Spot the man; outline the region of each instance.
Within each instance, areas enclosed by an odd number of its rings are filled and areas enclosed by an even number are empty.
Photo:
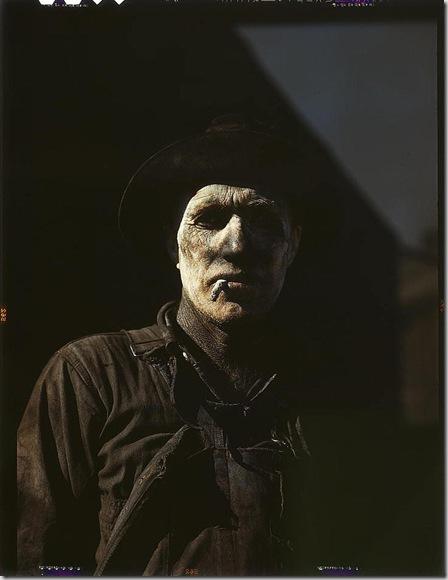
[[[298,150],[274,136],[225,119],[212,124],[206,132],[163,149],[140,168],[125,191],[120,209],[120,226],[127,240],[140,251],[155,252],[155,229],[165,223],[167,249],[180,273],[182,288],[181,302],[166,304],[158,314],[157,324],[138,330],[96,335],[69,343],[54,355],[39,379],[25,413],[19,432],[19,569],[26,574],[39,574],[39,566],[75,566],[95,575],[194,575],[225,576],[294,574],[304,570],[307,557],[301,491],[308,452],[299,423],[300,384],[294,374],[297,356],[296,345],[281,340],[273,312],[288,270],[298,250],[300,238],[300,196],[307,184]]]

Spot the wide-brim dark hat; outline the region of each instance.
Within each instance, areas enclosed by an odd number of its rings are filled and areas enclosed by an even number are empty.
[[[304,152],[296,145],[273,133],[252,128],[239,122],[216,121],[204,132],[173,143],[154,154],[141,165],[129,182],[122,197],[119,210],[119,228],[126,241],[140,253],[148,254],[155,242],[161,239],[160,230],[169,224],[181,200],[194,195],[202,186],[213,184],[222,184],[256,188],[273,196],[282,196],[288,200],[294,211],[299,206],[301,197],[310,184],[310,178],[304,158]]]

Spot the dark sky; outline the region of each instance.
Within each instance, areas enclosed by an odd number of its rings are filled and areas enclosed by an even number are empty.
[[[307,24],[285,26],[265,25],[240,27],[240,33],[252,49],[263,67],[276,82],[286,98],[302,115],[328,145],[360,189],[398,235],[398,239],[406,246],[419,247],[426,231],[435,229],[437,221],[437,90],[436,30],[435,23],[417,22]]]

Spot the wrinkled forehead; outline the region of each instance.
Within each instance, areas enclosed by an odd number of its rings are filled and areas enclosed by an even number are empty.
[[[208,205],[228,207],[241,207],[261,204],[265,204],[278,209],[282,208],[284,204],[280,196],[258,189],[247,187],[242,187],[225,184],[210,184],[201,188],[192,196],[187,205],[187,211]]]

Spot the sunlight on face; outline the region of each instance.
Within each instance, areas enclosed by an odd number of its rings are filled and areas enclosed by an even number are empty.
[[[202,187],[190,200],[184,212],[177,234],[179,253],[179,266],[184,294],[203,315],[216,322],[222,324],[247,317],[260,317],[267,313],[273,306],[283,286],[286,272],[296,253],[299,239],[299,230],[292,226],[289,214],[284,202],[252,189],[219,184]],[[216,300],[212,301],[212,289],[218,279],[227,280],[226,289],[220,292]]]

